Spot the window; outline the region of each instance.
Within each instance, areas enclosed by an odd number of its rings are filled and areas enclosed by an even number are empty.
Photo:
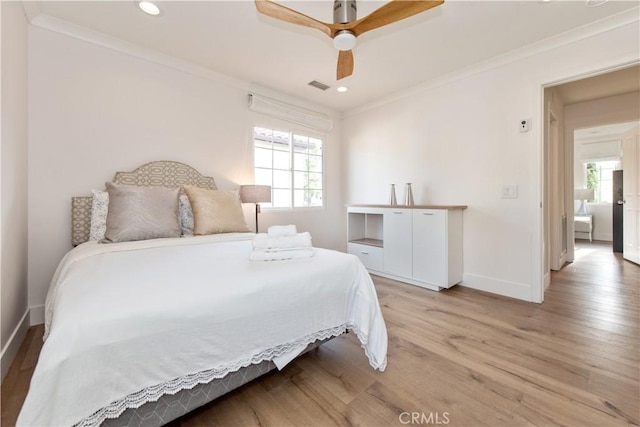
[[[618,169],[619,162],[614,160],[610,160],[606,161],[601,161],[585,163],[587,182],[587,188],[594,189],[595,195],[594,202],[599,203],[612,203],[613,199],[613,176],[612,172]]]
[[[323,206],[323,141],[320,139],[287,131],[276,130],[260,127],[254,127],[253,133],[254,145],[254,161],[255,185],[270,185],[272,189],[272,202],[261,206],[268,208],[282,208],[319,207]]]

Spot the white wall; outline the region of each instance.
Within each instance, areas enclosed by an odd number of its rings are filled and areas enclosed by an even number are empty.
[[[27,48],[27,22],[21,2],[2,1],[1,6],[1,49],[2,55],[1,78],[1,148],[0,152],[1,190],[1,250],[0,274],[1,280],[1,334],[2,362],[1,373],[3,379],[28,327],[27,250]]]
[[[594,204],[588,203],[588,213],[592,215],[593,228],[592,233],[592,240],[612,242],[613,240],[613,216],[612,205],[601,203]]]
[[[276,126],[286,124],[249,114],[247,90],[222,82],[193,75],[117,51],[37,27],[29,27],[29,46],[29,291],[30,305],[35,308],[43,304],[51,277],[58,262],[70,248],[70,201],[72,196],[90,194],[91,188],[101,188],[119,170],[130,170],[146,162],[156,160],[174,160],[188,163],[204,174],[214,176],[219,187],[225,189],[253,181],[253,154],[250,126],[256,121]],[[336,121],[335,129],[325,137],[325,165],[326,175],[325,210],[261,213],[261,229],[273,223],[296,223],[300,229],[311,231],[316,246],[339,249],[344,246],[344,226],[335,226],[343,212],[340,169],[340,122]],[[248,225],[253,226],[253,209],[246,205]]]
[[[639,47],[638,21],[545,50],[537,46],[530,56],[520,51],[513,61],[502,58],[478,68],[416,89],[406,96],[372,108],[350,112],[343,124],[344,169],[347,173],[345,195],[348,202],[386,203],[389,183],[414,182],[416,203],[466,204],[470,207],[464,212],[464,285],[532,301],[539,287],[537,267],[542,268],[541,252],[531,250],[538,237],[532,229],[539,211],[540,174],[536,168],[541,144],[534,136],[537,132],[519,133],[518,124],[522,118],[533,118],[531,126],[541,128],[542,106],[540,83],[589,70],[598,70],[609,64],[638,57]],[[519,185],[518,199],[501,199],[502,185]]]

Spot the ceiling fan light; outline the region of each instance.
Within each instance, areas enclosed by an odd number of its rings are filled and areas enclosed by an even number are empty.
[[[160,14],[160,9],[154,3],[147,1],[140,1],[138,4],[139,8],[146,13],[153,16],[156,16]]]
[[[356,36],[351,32],[347,30],[342,30],[336,34],[333,40],[334,47],[338,50],[343,51],[347,51],[352,50],[355,45],[356,40]]]
[[[589,7],[597,7],[602,5],[608,2],[608,0],[587,0],[585,4]]]

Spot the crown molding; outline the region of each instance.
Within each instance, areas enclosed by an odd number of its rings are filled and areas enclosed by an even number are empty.
[[[39,6],[36,1],[23,1],[22,4],[26,16],[29,22],[30,22],[36,17],[41,14],[41,11]]]
[[[515,62],[597,35],[611,31],[629,24],[640,22],[640,7],[635,7],[625,11],[565,32],[534,43],[452,72],[406,89],[392,95],[381,98],[377,101],[370,103],[365,106],[348,110],[343,113],[343,117],[347,118],[412,96],[419,93],[450,84],[457,81]]]
[[[250,83],[221,73],[216,72],[188,61],[148,48],[84,27],[80,26],[64,20],[40,13],[30,18],[30,22],[33,26],[48,30],[123,53],[180,71],[222,83],[243,90],[248,90]]]
[[[640,21],[640,7],[636,7],[620,13],[560,34],[452,72],[388,96],[383,97],[364,106],[340,112],[332,109],[328,113],[334,117],[347,118],[414,95],[435,88],[496,68],[596,35],[607,32],[632,23]],[[254,84],[212,70],[189,61],[184,60],[84,27],[42,13],[35,1],[22,1],[25,13],[31,25],[78,39],[139,58],[183,72],[225,84],[238,89],[249,91]],[[326,107],[320,109],[327,111]]]
[[[336,110],[318,105],[275,90],[246,81],[241,80],[176,57],[117,38],[70,22],[41,13],[35,2],[23,2],[27,16],[31,25],[81,40],[161,65],[183,72],[233,87],[247,92],[256,90],[260,93],[265,93],[274,98],[295,103],[318,111],[322,111],[335,118],[341,118],[341,113]],[[27,7],[28,3],[34,7]]]

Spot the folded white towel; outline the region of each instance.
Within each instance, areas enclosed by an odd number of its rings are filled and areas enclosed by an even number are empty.
[[[270,226],[267,233],[269,237],[295,236],[297,234],[297,230],[295,225],[288,225],[284,226]]]
[[[258,249],[251,251],[250,260],[257,261],[274,261],[295,259],[313,257],[314,253],[312,248],[293,248],[289,249],[269,250]]]
[[[287,249],[299,247],[300,248],[312,247],[312,242],[311,235],[307,232],[299,233],[293,236],[271,237],[267,234],[263,233],[256,235],[253,240],[253,249]]]

